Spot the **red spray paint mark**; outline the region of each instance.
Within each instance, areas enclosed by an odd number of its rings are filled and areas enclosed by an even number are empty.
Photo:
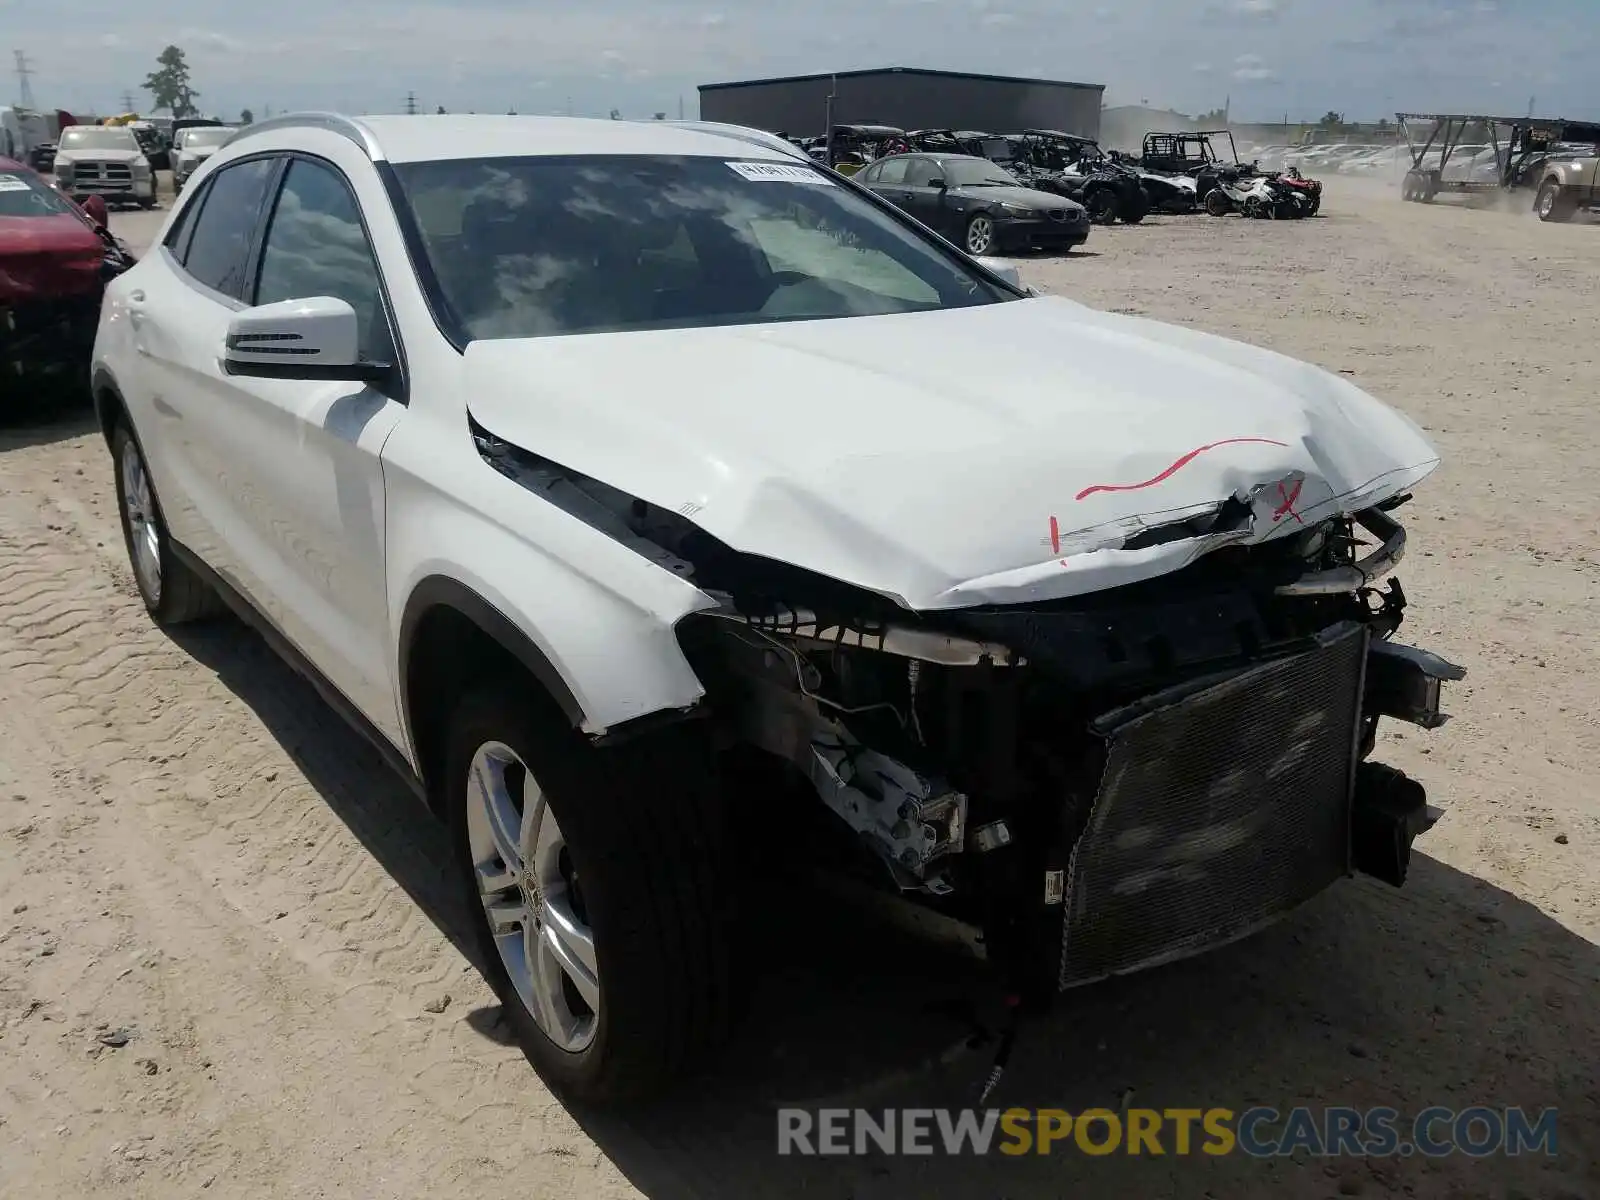
[[[1058,520],[1054,514],[1049,517],[1050,539],[1053,553],[1060,555],[1060,534]]]
[[[1166,480],[1205,452],[1231,444],[1264,444],[1282,447],[1287,447],[1286,443],[1272,439],[1253,437],[1238,437],[1225,439],[1198,447],[1181,457],[1159,474],[1145,481],[1128,484],[1098,484],[1085,488],[1076,495],[1075,499],[1081,501],[1096,493],[1134,491],[1152,487]]]
[[[1282,504],[1273,511],[1273,522],[1277,523],[1284,515],[1292,516],[1299,524],[1304,524],[1303,519],[1294,507],[1302,489],[1304,480],[1294,482],[1292,489],[1286,490],[1285,483],[1280,482],[1277,486]]]

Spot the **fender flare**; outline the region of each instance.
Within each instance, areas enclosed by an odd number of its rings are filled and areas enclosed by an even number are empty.
[[[399,690],[406,737],[416,746],[409,684],[411,660],[418,624],[429,611],[441,607],[451,608],[469,620],[517,661],[542,685],[574,728],[581,728],[585,715],[569,685],[544,652],[499,609],[468,586],[449,576],[431,575],[419,580],[406,600],[399,629]]]
[[[115,405],[125,411],[125,403],[122,394],[109,369],[103,365],[96,365],[92,371],[90,388],[95,413],[102,432],[109,443],[112,430],[111,412],[105,399],[108,395],[114,399]]]

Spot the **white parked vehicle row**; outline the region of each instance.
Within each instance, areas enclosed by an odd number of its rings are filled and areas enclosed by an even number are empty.
[[[1437,817],[1417,783],[1369,758],[1382,717],[1436,727],[1441,682],[1462,672],[1395,639],[1406,597],[1389,575],[1406,545],[1393,511],[1439,462],[1419,427],[1335,374],[1220,337],[1033,294],[843,177],[758,139],[703,126],[530,118],[302,116],[243,128],[197,168],[149,254],[109,286],[94,354],[95,403],[112,453],[128,551],[143,603],[165,625],[232,609],[262,631],[433,805],[447,827],[490,977],[531,1060],[556,1086],[599,1099],[659,1088],[697,1065],[724,1034],[739,979],[732,916],[774,855],[803,846],[815,866],[857,866],[894,894],[979,926],[997,974],[1029,1000],[1241,938],[1355,870],[1401,884],[1412,839]]]

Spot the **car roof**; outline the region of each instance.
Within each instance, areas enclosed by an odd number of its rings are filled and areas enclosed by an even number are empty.
[[[669,122],[626,121],[597,118],[479,115],[392,115],[350,118],[329,113],[289,114],[239,129],[228,145],[245,146],[259,138],[265,142],[278,140],[286,130],[301,127],[332,129],[360,143],[373,159],[395,163],[486,158],[573,155],[645,155],[734,158],[783,161],[794,157],[750,139]]]

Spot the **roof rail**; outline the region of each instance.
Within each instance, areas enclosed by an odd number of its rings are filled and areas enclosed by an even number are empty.
[[[318,128],[337,134],[356,144],[375,162],[384,158],[375,137],[367,126],[354,119],[337,113],[312,111],[285,114],[241,127],[223,143],[225,147],[240,139],[265,130],[297,128]]]

